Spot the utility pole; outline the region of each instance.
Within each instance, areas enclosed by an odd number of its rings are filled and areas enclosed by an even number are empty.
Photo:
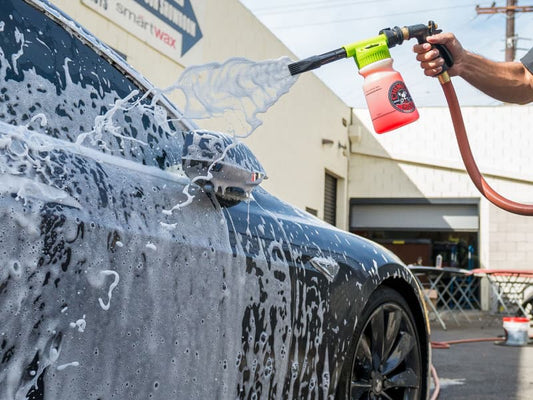
[[[495,2],[489,7],[484,7],[476,6],[476,11],[478,15],[483,14],[489,14],[504,13],[507,15],[506,24],[506,38],[505,61],[514,61],[516,52],[516,46],[517,38],[515,34],[515,14],[518,12],[533,12],[533,6],[517,6],[517,0],[507,0],[507,5],[502,7],[496,7]]]

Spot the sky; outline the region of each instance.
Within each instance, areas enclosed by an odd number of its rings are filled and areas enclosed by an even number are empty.
[[[343,45],[375,36],[384,28],[417,24],[426,24],[430,20],[434,20],[443,31],[453,32],[466,49],[496,61],[504,61],[506,14],[478,15],[475,6],[490,7],[493,1],[453,0],[443,1],[354,0],[239,0],[300,59],[339,48]],[[415,58],[412,48],[417,41],[413,39],[391,49],[395,69],[401,73],[417,107],[445,106],[445,99],[437,79],[426,77]],[[349,106],[356,108],[366,107],[361,88],[363,81],[352,59],[345,59],[321,67],[313,72],[322,80]],[[520,59],[533,45],[533,12],[516,13],[515,22],[515,33],[519,38],[516,60]],[[462,106],[487,106],[501,104],[473,88],[460,78],[451,78]],[[533,6],[533,0],[517,0],[519,6]],[[506,6],[506,0],[495,1],[495,6]]]

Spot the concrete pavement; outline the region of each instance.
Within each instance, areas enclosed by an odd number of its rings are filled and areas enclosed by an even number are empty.
[[[433,349],[433,364],[436,369],[441,385],[439,400],[459,400],[463,399],[474,400],[533,400],[533,344],[521,347],[506,346],[492,342],[481,342],[453,345],[448,349]],[[482,314],[473,315],[472,324],[461,318],[461,326],[457,325],[453,320],[447,321],[448,329],[444,331],[438,323],[432,323],[431,341],[445,341],[462,339],[498,337],[504,335],[501,318],[495,319]]]

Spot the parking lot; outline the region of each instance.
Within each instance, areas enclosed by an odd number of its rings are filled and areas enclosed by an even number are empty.
[[[521,347],[508,346],[489,342],[477,342],[453,345],[448,349],[433,349],[433,364],[436,369],[440,382],[440,400],[463,399],[473,400],[480,399],[488,400],[505,399],[529,400],[533,398],[533,344]],[[432,342],[438,342],[465,339],[498,337],[504,334],[501,319],[483,315],[471,323],[461,321],[461,327],[451,321],[446,331],[438,324],[432,324]]]

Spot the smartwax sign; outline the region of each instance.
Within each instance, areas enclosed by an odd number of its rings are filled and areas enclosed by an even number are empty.
[[[175,60],[180,58],[203,37],[190,0],[82,0],[83,3],[164,54]]]

